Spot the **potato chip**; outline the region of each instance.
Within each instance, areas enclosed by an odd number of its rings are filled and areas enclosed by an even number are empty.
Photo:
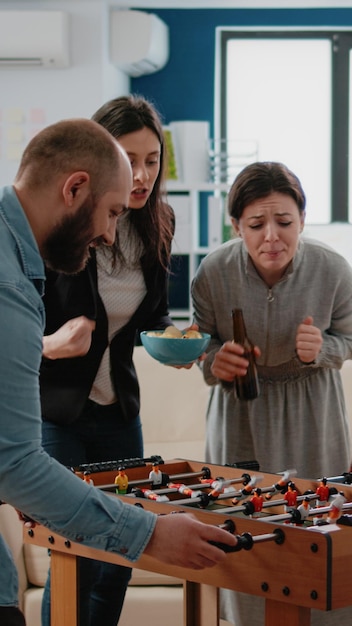
[[[165,329],[164,334],[164,336],[175,338],[182,338],[182,331],[177,328],[174,326],[169,326]]]
[[[199,332],[195,330],[188,330],[183,336],[183,338],[192,339],[197,339],[202,338],[202,334]]]
[[[199,332],[195,330],[191,330],[183,331],[179,330],[176,326],[169,326],[163,331],[150,331],[146,333],[148,336],[155,337],[159,337],[165,339],[202,339],[203,335]]]

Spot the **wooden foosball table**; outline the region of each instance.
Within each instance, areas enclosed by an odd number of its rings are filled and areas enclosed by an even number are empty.
[[[117,496],[114,482],[118,470],[93,467],[90,476],[96,486],[108,492],[133,506],[137,504],[160,514],[176,511],[190,512],[203,522],[215,525],[224,525],[239,538],[238,551],[228,554],[224,563],[215,567],[198,571],[165,564],[145,555],[131,566],[184,579],[184,626],[216,626],[219,622],[218,589],[227,588],[265,598],[265,626],[276,626],[284,622],[286,626],[309,626],[311,609],[327,611],[352,604],[350,588],[352,577],[352,528],[349,515],[349,506],[352,513],[352,486],[343,483],[344,475],[327,479],[331,494],[342,491],[346,500],[337,518],[329,521],[330,505],[316,509],[316,490],[320,481],[292,478],[298,497],[296,506],[285,511],[283,495],[287,490],[288,479],[284,485],[284,474],[266,474],[259,471],[248,471],[238,467],[213,465],[187,460],[160,461],[162,484],[151,485],[149,474],[153,468],[150,461],[127,469],[130,493]],[[32,529],[24,529],[24,542],[51,548],[51,626],[77,626],[77,557],[81,556],[122,565],[132,565],[119,556],[71,542],[41,526]],[[252,486],[258,483],[264,501],[260,512],[256,512],[251,502]],[[297,512],[299,502],[309,502],[308,515],[301,517]],[[83,477],[82,467],[77,473]]]

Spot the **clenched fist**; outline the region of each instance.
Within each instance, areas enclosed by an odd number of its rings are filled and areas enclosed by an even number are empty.
[[[95,329],[96,322],[84,316],[79,316],[68,321],[54,333],[43,337],[43,356],[49,359],[72,358],[86,355],[90,348],[92,336],[92,333]]]

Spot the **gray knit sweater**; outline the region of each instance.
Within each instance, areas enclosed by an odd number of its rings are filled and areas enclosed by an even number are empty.
[[[192,293],[195,321],[202,331],[212,335],[207,358],[202,365],[206,383],[211,386],[207,420],[206,458],[211,463],[229,463],[253,459],[258,460],[262,471],[277,472],[296,467],[299,477],[333,476],[348,470],[351,460],[351,442],[339,370],[346,359],[352,358],[352,269],[345,259],[322,242],[301,239],[295,258],[282,279],[270,290],[257,273],[241,239],[236,239],[222,245],[202,261],[192,285]],[[261,390],[259,398],[250,402],[240,402],[232,389],[225,388],[211,373],[210,368],[215,353],[225,341],[232,339],[232,325],[231,312],[234,307],[242,307],[249,337],[261,350],[258,366]],[[320,328],[323,336],[323,347],[314,365],[306,366],[297,359],[295,351],[295,339],[298,325],[308,316],[314,317],[314,325]]]

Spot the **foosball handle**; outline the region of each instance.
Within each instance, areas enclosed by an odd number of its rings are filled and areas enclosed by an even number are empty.
[[[256,460],[252,460],[248,461],[244,461],[233,463],[226,463],[225,466],[228,467],[236,468],[241,469],[246,469],[254,471],[259,471],[260,467],[258,461]]]
[[[238,543],[234,546],[230,546],[226,544],[219,542],[209,542],[217,547],[227,553],[237,552],[243,549],[246,550],[250,550],[253,546],[253,538],[251,534],[245,531],[242,535],[235,535]]]
[[[245,532],[240,535],[235,535],[238,543],[234,546],[230,546],[221,542],[209,542],[227,553],[237,552],[243,549],[247,551],[252,549],[254,543],[257,543],[269,541],[275,541],[276,544],[281,545],[285,539],[285,534],[281,528],[277,528],[271,533],[253,536],[249,532]],[[235,525],[232,519],[228,519],[222,524],[218,526],[234,535],[235,532]]]
[[[234,546],[230,546],[227,544],[220,542],[209,542],[217,547],[227,553],[232,552],[237,552],[243,549],[246,550],[250,550],[253,545],[253,536],[249,533],[246,532],[241,535],[235,535],[237,539],[237,544]],[[219,527],[233,534],[235,533],[235,525],[232,519],[227,519],[224,523],[219,525]]]

